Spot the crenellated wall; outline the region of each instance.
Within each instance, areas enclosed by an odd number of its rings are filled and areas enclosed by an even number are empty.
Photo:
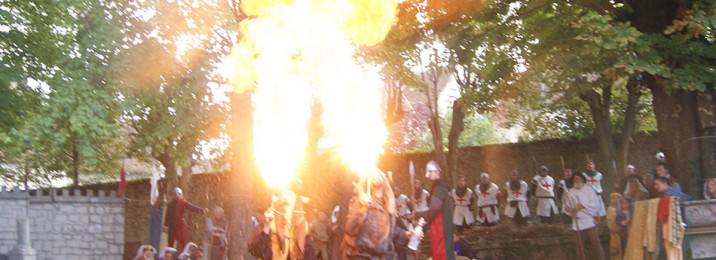
[[[28,192],[22,191],[16,188],[9,191],[3,188],[0,193],[0,254],[7,254],[15,244],[17,239],[15,219],[27,216],[30,222],[30,233],[31,245],[37,252],[37,259],[41,260],[48,259],[121,259],[124,251],[124,202],[122,198],[117,197],[115,192],[100,191],[60,190],[32,191]]]

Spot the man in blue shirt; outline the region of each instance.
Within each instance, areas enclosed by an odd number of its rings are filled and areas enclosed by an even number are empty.
[[[657,192],[661,194],[662,197],[668,197],[666,196],[677,197],[681,201],[690,201],[694,199],[691,196],[680,191],[673,187],[669,186],[669,180],[664,177],[656,177],[654,183],[654,188]]]

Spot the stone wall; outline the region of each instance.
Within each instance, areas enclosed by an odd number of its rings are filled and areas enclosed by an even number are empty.
[[[557,179],[561,177],[562,160],[564,160],[564,167],[580,171],[585,169],[585,162],[587,158],[595,161],[597,170],[612,167],[611,162],[603,162],[598,150],[596,139],[586,139],[582,140],[548,140],[529,143],[521,143],[501,144],[461,148],[459,159],[459,174],[466,175],[468,184],[473,188],[479,181],[479,173],[486,172],[491,174],[493,182],[503,185],[507,180],[511,170],[516,169],[521,173],[524,180],[533,176],[540,165],[546,165],[550,170],[552,176]],[[385,171],[392,171],[397,184],[406,192],[409,185],[408,165],[410,160],[414,161],[416,172],[416,178],[423,181],[426,189],[429,182],[425,180],[425,165],[429,160],[434,159],[432,154],[420,153],[416,154],[394,154],[382,156],[379,167]],[[656,136],[645,134],[633,136],[628,161],[629,163],[635,165],[639,175],[650,172],[656,162],[654,156],[658,149]]]
[[[122,198],[118,198],[114,192],[108,193],[104,191],[96,192],[91,191],[84,193],[79,190],[57,190],[24,192],[14,188],[12,192],[4,191],[0,192],[0,204],[3,208],[3,213],[0,218],[0,253],[5,254],[10,250],[15,243],[16,235],[15,219],[26,215],[30,222],[30,231],[31,245],[37,252],[37,259],[119,259],[123,256],[124,238],[124,203]]]

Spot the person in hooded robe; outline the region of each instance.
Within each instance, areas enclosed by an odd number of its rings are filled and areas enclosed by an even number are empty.
[[[175,240],[177,241],[180,249],[188,243],[187,222],[184,215],[187,210],[193,212],[204,214],[208,213],[208,209],[197,206],[186,200],[182,190],[178,187],[173,190],[174,197],[168,204],[164,222],[165,223],[164,230],[166,230],[168,234],[168,247],[174,247]]]
[[[547,167],[542,165],[537,175],[533,177],[531,191],[537,199],[537,204],[536,213],[540,218],[542,224],[551,224],[552,216],[558,213],[559,210],[555,203],[554,192],[555,182],[553,178],[547,174],[549,171]]]
[[[627,179],[626,183],[626,187],[623,194],[624,198],[634,203],[638,201],[649,199],[650,197],[648,190],[644,187],[636,176]]]
[[[516,170],[513,170],[510,175],[510,180],[504,185],[507,192],[507,205],[505,208],[505,215],[513,219],[514,222],[519,225],[526,225],[526,219],[530,214],[527,203],[528,185],[525,181],[521,180],[519,174]]]
[[[499,188],[496,184],[490,181],[490,176],[487,172],[480,175],[481,182],[476,186],[477,206],[477,221],[488,227],[494,226],[499,220],[499,204],[498,197],[500,193]]]
[[[153,246],[149,245],[142,245],[144,246],[140,246],[136,255],[133,259],[134,260],[153,260],[156,252]]]
[[[194,251],[200,248],[193,242],[188,242],[184,247],[182,253],[179,254],[179,259],[184,260],[189,259]]]
[[[586,179],[586,183],[595,190],[600,200],[599,216],[602,217],[606,216],[606,209],[605,204],[602,197],[603,190],[602,185],[603,175],[595,169],[595,165],[593,161],[587,161],[587,170],[582,173]]]
[[[454,227],[451,221],[452,218],[453,208],[449,185],[441,177],[441,171],[440,167],[436,162],[431,160],[426,166],[426,177],[432,181],[432,186],[430,190],[429,205],[427,210],[423,211],[416,211],[415,218],[424,218],[430,229],[431,256],[433,260],[455,259],[455,250],[453,238],[454,231]]]
[[[161,252],[159,255],[158,259],[161,260],[177,260],[178,258],[178,251],[175,249],[171,247],[165,247]]]
[[[459,175],[457,182],[457,187],[451,191],[451,196],[455,204],[455,207],[453,215],[453,224],[456,225],[457,232],[462,232],[466,228],[470,226],[475,222],[474,217],[472,212],[470,209],[471,203],[473,199],[473,191],[467,187],[465,175]]]
[[[360,182],[355,185],[355,194],[349,204],[345,222],[344,234],[342,247],[343,259],[367,259],[376,260],[394,257],[394,241],[398,240],[406,244],[411,232],[396,227],[397,216],[394,196],[389,181],[383,173],[376,169],[368,175],[361,178]]]
[[[716,199],[716,178],[708,178],[704,184],[703,189],[704,199],[707,200],[712,200]]]

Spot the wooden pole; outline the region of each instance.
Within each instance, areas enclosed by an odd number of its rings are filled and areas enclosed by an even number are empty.
[[[411,193],[411,202],[413,205],[413,211],[417,210],[417,205],[415,205],[415,170],[414,165],[412,160],[411,159],[409,166],[410,181]],[[418,260],[420,255],[419,250],[419,246],[418,248],[415,252],[415,260]]]

